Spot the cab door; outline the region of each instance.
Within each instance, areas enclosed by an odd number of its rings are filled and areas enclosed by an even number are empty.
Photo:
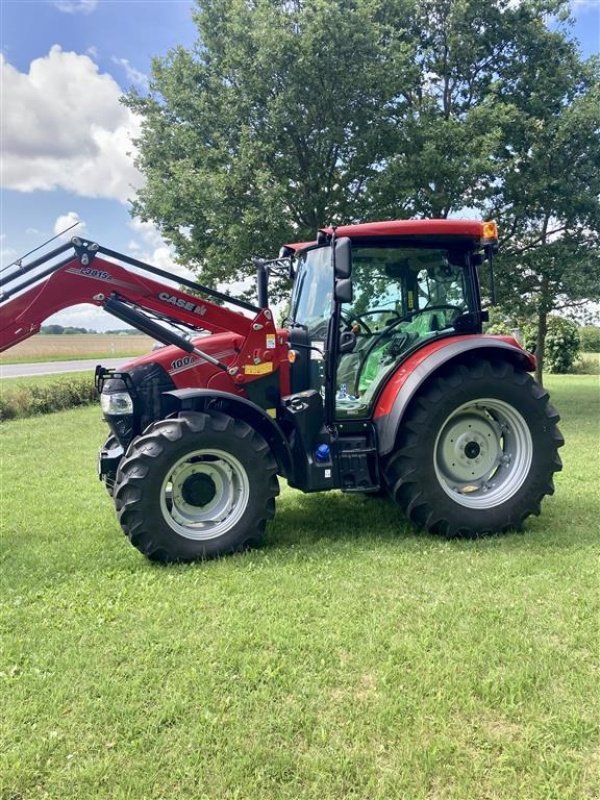
[[[324,246],[305,251],[300,255],[297,270],[297,275],[291,300],[291,318],[288,336],[289,345],[294,357],[291,367],[291,383],[292,393],[313,389],[322,393],[324,381],[324,354],[329,320],[332,314],[333,276],[331,264],[331,250],[329,246]]]

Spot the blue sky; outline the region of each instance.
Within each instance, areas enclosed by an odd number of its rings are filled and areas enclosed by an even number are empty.
[[[4,265],[43,241],[74,219],[84,221],[83,233],[113,249],[127,252],[165,267],[172,263],[170,253],[153,228],[130,219],[127,201],[143,180],[132,164],[130,138],[138,125],[133,115],[119,104],[119,96],[131,86],[144,89],[152,57],[163,55],[175,45],[192,46],[196,32],[191,16],[193,4],[190,0],[0,0],[0,50],[2,54],[2,188],[0,192],[1,260]],[[600,0],[573,0],[574,33],[585,56],[600,52]],[[76,324],[100,329],[114,327],[115,320],[87,306],[63,312],[56,319],[63,324]]]

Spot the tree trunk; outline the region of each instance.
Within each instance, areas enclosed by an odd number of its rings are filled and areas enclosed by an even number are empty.
[[[536,339],[536,350],[535,348],[536,362],[535,377],[540,386],[543,386],[543,371],[545,352],[545,342],[547,331],[547,311],[540,309],[538,317],[538,325]]]
[[[535,349],[536,361],[535,378],[541,387],[543,387],[543,371],[545,356],[545,344],[547,332],[547,322],[548,313],[552,306],[549,302],[548,294],[549,282],[547,275],[543,274],[540,286],[540,295],[538,307],[538,322],[536,340],[536,351]],[[549,220],[549,216],[546,214],[542,228],[540,240],[541,247],[546,244],[547,235]]]

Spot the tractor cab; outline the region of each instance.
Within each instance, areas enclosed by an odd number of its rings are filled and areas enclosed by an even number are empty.
[[[350,238],[324,241],[299,248],[296,254],[296,278],[291,304],[289,341],[294,357],[291,373],[293,391],[313,389],[327,396],[327,377],[331,376],[331,406],[334,420],[370,418],[377,398],[388,379],[409,356],[431,342],[467,333],[480,334],[483,319],[477,270],[491,244],[481,240],[481,223],[477,223],[477,236],[468,235],[452,221],[433,222],[378,223],[388,227],[377,237],[378,231],[361,231],[376,225],[348,227]],[[459,223],[469,231],[471,223]],[[434,234],[427,232],[436,223]],[[410,233],[402,235],[404,225]],[[415,226],[421,230],[415,235]]]

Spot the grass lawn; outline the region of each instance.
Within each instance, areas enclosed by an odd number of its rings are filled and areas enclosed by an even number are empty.
[[[106,433],[97,406],[0,425],[3,565],[1,759],[2,800],[160,800],[305,800],[440,800],[444,799],[569,800],[598,797],[598,692],[594,674],[598,649],[598,379],[590,376],[548,377],[567,441],[555,496],[545,501],[542,516],[528,521],[526,532],[472,542],[447,542],[414,531],[389,502],[339,494],[307,496],[284,490],[264,549],[219,561],[166,568],[150,564],[122,537],[107,494],[94,476],[95,454]]]

